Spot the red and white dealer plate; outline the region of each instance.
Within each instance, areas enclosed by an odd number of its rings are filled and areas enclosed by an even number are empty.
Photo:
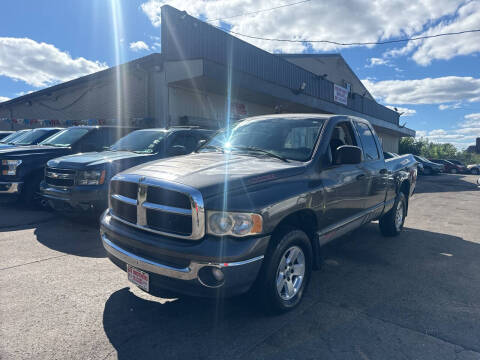
[[[127,264],[127,266],[128,280],[147,292],[149,291],[149,274],[132,266]]]

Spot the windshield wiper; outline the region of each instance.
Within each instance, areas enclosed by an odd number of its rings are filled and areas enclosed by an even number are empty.
[[[43,143],[45,144],[40,144],[38,145],[46,146],[61,147],[69,147],[70,145],[63,144],[59,144]]]
[[[198,150],[207,149],[214,149],[218,151],[222,151],[220,152],[224,153],[224,148],[222,147],[217,146],[213,145],[207,145],[203,146],[195,152],[198,152]]]
[[[285,162],[289,162],[290,161],[286,158],[274,153],[267,150],[265,150],[261,148],[250,146],[233,146],[232,149],[235,150],[244,150],[248,151],[257,152],[279,159]]]

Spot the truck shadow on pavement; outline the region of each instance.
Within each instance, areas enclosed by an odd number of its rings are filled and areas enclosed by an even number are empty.
[[[34,228],[37,224],[52,220],[55,217],[54,214],[48,211],[35,209],[18,203],[0,203],[0,232],[5,232],[10,231],[13,229],[18,230]]]
[[[480,308],[477,303],[480,296],[480,244],[469,242],[455,236],[408,228],[400,236],[393,238],[382,238],[375,224],[368,224],[329,246],[326,264],[321,271],[314,272],[308,293],[299,307],[290,313],[274,317],[265,316],[258,310],[254,298],[247,296],[224,300],[210,300],[184,297],[163,303],[138,290],[121,289],[112,294],[105,304],[103,319],[104,330],[116,352],[109,354],[110,358],[127,359],[177,359],[288,358],[295,359],[318,358],[327,359],[346,358],[353,359],[454,358],[458,352],[468,351],[479,357],[480,349]]]
[[[37,241],[50,249],[72,255],[90,257],[107,257],[101,242],[98,227],[74,222],[66,218],[61,217],[51,221],[38,224],[34,231]]]
[[[53,250],[78,256],[95,257],[106,257],[106,255],[100,239],[98,227],[98,220],[94,218],[81,218],[74,220],[52,211],[34,209],[18,204],[0,204],[0,232],[17,231],[34,229],[34,234],[38,242],[47,247]]]
[[[479,189],[478,185],[476,182],[477,177],[472,175],[465,175],[459,174],[455,175],[447,174],[442,174],[438,176],[422,176],[418,178],[416,186],[415,193],[419,194],[424,193],[455,192],[468,191],[474,191]]]

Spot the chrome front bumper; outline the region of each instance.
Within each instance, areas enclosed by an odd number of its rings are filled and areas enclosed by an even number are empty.
[[[0,194],[16,194],[20,193],[21,189],[22,182],[0,182]]]
[[[108,239],[104,232],[101,236],[104,247],[109,254],[122,261],[141,270],[167,277],[180,280],[192,280],[199,279],[198,274],[199,270],[206,266],[211,267],[216,267],[221,269],[226,268],[237,267],[259,261],[263,259],[263,255],[246,260],[237,262],[221,263],[204,263],[191,261],[188,267],[182,268],[177,268],[152,261],[136,255],[121,248]]]

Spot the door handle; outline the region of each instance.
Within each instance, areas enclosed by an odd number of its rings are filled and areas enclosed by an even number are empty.
[[[386,169],[382,169],[378,172],[383,175],[388,174],[388,170]]]
[[[361,180],[365,178],[367,176],[364,174],[360,174],[356,176],[356,180],[360,181]]]

